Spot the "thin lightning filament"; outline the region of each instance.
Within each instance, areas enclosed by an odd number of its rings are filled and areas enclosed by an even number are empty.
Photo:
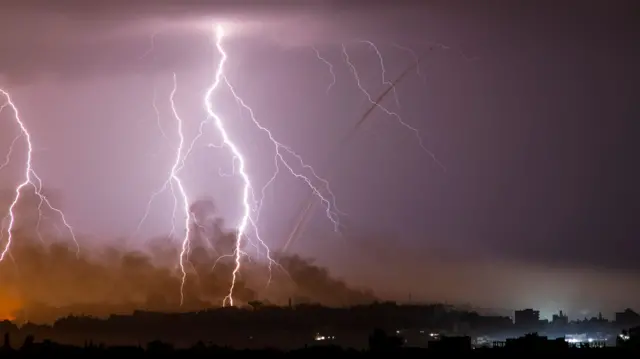
[[[42,192],[42,181],[33,168],[32,161],[33,146],[31,135],[21,117],[18,109],[14,103],[9,93],[3,89],[0,89],[0,94],[6,99],[6,103],[0,108],[10,107],[14,114],[14,118],[19,128],[21,134],[12,141],[9,151],[2,166],[0,168],[1,169],[9,163],[14,146],[18,138],[24,138],[27,146],[27,150],[23,180],[15,189],[15,195],[2,222],[9,221],[7,228],[7,238],[6,243],[0,254],[0,263],[9,252],[13,239],[13,233],[15,229],[16,221],[16,207],[20,201],[24,188],[30,186],[34,188],[35,194],[39,197],[38,214],[39,212],[38,226],[42,215],[41,208],[45,204],[52,210],[57,213],[68,230],[77,248],[76,255],[79,256],[80,248],[73,229],[67,221],[63,212],[51,204],[49,200]],[[2,230],[0,240],[4,234],[4,227]]]

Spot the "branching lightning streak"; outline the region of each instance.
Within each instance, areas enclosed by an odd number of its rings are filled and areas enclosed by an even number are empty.
[[[260,124],[257,120],[253,110],[239,97],[235,90],[225,77],[224,80],[236,100],[249,112],[252,122],[262,131],[266,133],[273,144],[275,152],[274,161],[276,170],[271,178],[262,189],[262,198],[264,198],[264,191],[275,179],[279,171],[279,163],[286,167],[290,174],[299,179],[304,181],[325,206],[326,217],[330,219],[334,226],[336,232],[339,228],[339,211],[335,203],[335,196],[331,190],[329,182],[325,179],[319,176],[311,166],[305,163],[301,156],[294,151],[289,147],[277,141],[269,130]],[[314,186],[309,178],[296,172],[288,161],[285,160],[281,150],[293,156],[298,162],[301,167],[310,171],[314,178],[323,184],[325,190],[329,193],[331,200],[324,197],[318,188]],[[259,204],[261,207],[262,199]],[[258,206],[258,215],[260,210]]]
[[[153,91],[153,95],[152,104],[156,117],[157,126],[162,136],[168,141],[168,137],[165,132],[161,123],[161,119],[160,112],[157,106],[156,99],[157,101],[157,89],[154,84]],[[150,46],[144,54],[140,58],[141,60],[150,54],[155,50],[155,39],[158,34],[157,32],[154,32],[150,39]]]
[[[416,52],[412,49],[398,44],[394,44],[394,46],[402,50],[409,52],[412,56],[416,64],[416,72],[417,76],[422,78],[420,67],[420,59]]]
[[[52,210],[58,214],[72,237],[77,249],[76,254],[79,257],[80,248],[73,229],[66,220],[64,213],[59,209],[53,206],[42,192],[42,181],[33,168],[32,163],[32,157],[33,147],[31,139],[31,135],[21,118],[18,110],[13,102],[9,93],[3,89],[0,89],[0,94],[6,98],[6,102],[1,108],[8,106],[13,110],[15,120],[22,134],[18,137],[25,137],[27,148],[27,156],[25,164],[24,180],[15,189],[15,196],[8,209],[8,213],[3,220],[9,219],[9,223],[7,227],[7,240],[0,256],[0,261],[4,260],[5,257],[9,251],[13,238],[13,232],[16,218],[15,209],[20,200],[23,189],[29,185],[33,186],[35,193],[40,199],[38,207],[40,217],[42,216],[41,207],[44,203]],[[15,138],[11,145],[10,152],[7,156],[9,159],[15,142]]]
[[[214,81],[205,94],[205,106],[207,113],[221,136],[225,147],[229,148],[233,155],[236,173],[241,177],[243,183],[242,200],[243,212],[242,217],[238,226],[234,252],[235,267],[232,273],[232,279],[228,294],[223,301],[223,305],[234,305],[233,293],[242,265],[242,258],[245,254],[242,250],[243,240],[248,239],[247,230],[251,227],[259,244],[266,249],[266,255],[269,261],[269,267],[271,271],[271,265],[276,264],[270,256],[270,249],[260,237],[256,222],[259,215],[265,190],[276,178],[282,165],[295,177],[304,181],[325,206],[327,216],[332,222],[337,231],[339,227],[338,216],[339,211],[335,203],[335,197],[332,192],[327,181],[317,175],[314,169],[303,161],[302,157],[287,146],[276,140],[271,132],[257,120],[254,112],[236,92],[224,73],[224,66],[228,58],[222,44],[225,34],[221,25],[216,25],[214,29],[215,37],[215,46],[221,58],[216,69]],[[273,144],[275,149],[274,161],[276,169],[273,176],[269,179],[262,189],[262,198],[256,202],[251,180],[246,169],[246,160],[236,145],[231,139],[220,116],[214,111],[212,99],[213,94],[223,83],[227,86],[237,103],[248,112],[253,124],[267,135],[269,139]],[[284,157],[284,153],[294,156],[301,167],[309,171],[315,179],[323,183],[324,189],[329,195],[330,199],[326,198],[318,188],[313,185],[311,179],[295,171],[292,166]],[[256,211],[256,218],[252,217],[252,211]]]
[[[191,151],[191,148],[188,149],[186,155],[182,157],[182,151],[183,143],[181,142],[177,148],[179,158],[174,163],[181,163],[178,167],[172,168],[162,185],[157,191],[153,192],[146,206],[145,211],[135,230],[131,236],[135,236],[140,230],[143,224],[150,212],[151,206],[156,197],[168,189],[170,189],[174,203],[172,215],[172,225],[169,237],[173,236],[176,231],[175,224],[178,199],[175,192],[173,177],[174,172],[177,175],[184,166],[184,162],[186,158]],[[156,101],[157,93],[156,87],[154,85],[152,105],[156,116],[156,124],[162,135],[165,139],[169,139],[162,127],[160,119],[161,117]],[[176,115],[175,109],[172,103],[172,110],[177,121],[179,121],[179,125],[182,126],[182,121]],[[173,74],[174,82],[174,89],[176,86],[175,74]],[[172,96],[176,94],[173,91],[170,96],[170,103],[172,100]],[[180,138],[181,141],[184,139]]]
[[[140,230],[142,224],[148,217],[153,200],[160,194],[169,188],[174,202],[172,214],[172,228],[169,236],[173,236],[176,231],[175,223],[178,207],[178,193],[181,198],[183,214],[185,219],[185,230],[179,260],[179,265],[181,272],[180,300],[181,306],[184,301],[184,286],[186,282],[187,272],[185,268],[185,261],[189,250],[190,224],[191,216],[189,207],[190,201],[179,174],[183,167],[186,158],[192,149],[188,148],[185,152],[185,138],[183,129],[184,123],[177,110],[174,99],[177,91],[177,77],[175,73],[173,75],[173,87],[169,97],[170,104],[173,116],[177,124],[177,131],[179,139],[175,155],[175,159],[167,177],[162,186],[158,190],[153,193],[146,206],[145,212],[136,229],[133,236]],[[158,108],[156,106],[154,100],[154,108]]]
[[[183,291],[187,273],[184,266],[184,261],[189,250],[190,223],[190,213],[189,208],[190,202],[178,173],[180,170],[183,159],[182,155],[184,143],[183,122],[177,112],[174,100],[174,97],[177,90],[177,84],[176,75],[174,72],[173,77],[173,89],[170,96],[170,102],[173,115],[178,124],[179,145],[176,154],[176,159],[171,169],[170,175],[173,183],[177,186],[183,201],[183,208],[185,216],[185,232],[179,262],[182,273],[181,290],[181,306],[184,300],[184,295]]]
[[[22,134],[18,134],[12,141],[6,156],[5,157],[5,162],[3,162],[0,166],[0,170],[1,170],[8,165],[9,165],[14,148],[15,145],[18,140],[22,138]]]
[[[165,132],[161,123],[161,117],[160,112],[157,106],[156,99],[157,101],[157,90],[155,86],[154,85],[153,91],[153,95],[152,104],[156,117],[156,123],[159,130],[162,136],[167,140],[169,139]]]
[[[273,264],[279,266],[271,257],[269,248],[260,236],[257,225],[266,190],[275,180],[280,171],[280,166],[284,166],[295,178],[303,180],[311,189],[313,194],[320,199],[326,209],[326,214],[337,232],[339,228],[339,210],[335,204],[336,200],[328,181],[319,176],[311,166],[305,163],[301,156],[289,147],[276,140],[271,132],[258,121],[253,111],[236,92],[224,73],[224,67],[228,57],[222,45],[225,35],[223,27],[218,25],[213,27],[215,38],[215,47],[221,58],[215,70],[214,82],[205,93],[204,104],[208,117],[200,123],[199,131],[190,144],[186,147],[182,130],[183,122],[178,115],[173,102],[173,97],[176,91],[175,74],[174,75],[174,88],[171,94],[171,105],[174,117],[178,121],[180,141],[176,155],[176,159],[168,177],[159,190],[153,193],[146,207],[145,212],[134,233],[138,232],[149,213],[153,199],[169,188],[174,198],[173,222],[171,236],[175,233],[175,222],[178,198],[176,191],[180,193],[184,207],[187,231],[183,239],[179,263],[182,275],[181,288],[181,304],[185,298],[183,292],[187,274],[185,267],[189,252],[190,239],[189,226],[191,218],[189,211],[189,201],[178,174],[185,165],[186,160],[194,149],[196,142],[203,136],[205,124],[212,123],[222,138],[222,145],[208,144],[208,147],[222,148],[227,147],[232,152],[232,173],[240,176],[243,182],[242,199],[242,216],[237,229],[234,253],[220,256],[215,263],[223,258],[232,257],[235,263],[228,294],[223,300],[223,305],[234,305],[234,290],[242,265],[242,258],[248,255],[241,249],[245,240],[259,251],[261,247],[266,249],[266,256],[269,262],[270,274]],[[252,123],[260,130],[267,134],[275,149],[274,161],[275,170],[273,175],[262,188],[260,198],[256,199],[251,180],[246,168],[246,160],[237,146],[231,139],[222,119],[214,110],[212,98],[214,93],[223,83],[227,87],[241,109],[249,113]],[[285,154],[294,157],[298,165],[311,173],[312,179],[294,170],[293,165],[285,158]],[[333,80],[327,91],[336,83],[332,64],[324,60],[329,67]],[[251,228],[257,242],[250,241],[248,232]],[[153,106],[156,113],[156,120],[159,116],[154,94]],[[314,180],[322,183],[321,189],[313,185]],[[158,122],[162,135],[166,137],[162,128]],[[322,191],[328,192],[328,197],[323,196]],[[219,171],[221,177],[227,175]],[[322,58],[316,49],[316,55]]]
[[[327,94],[336,83],[336,76],[334,71],[333,64],[325,58],[324,58],[316,47],[312,47],[316,55],[317,59],[324,63],[328,68],[330,74],[332,78],[332,81],[327,88],[326,90]]]
[[[145,58],[154,51],[155,47],[155,41],[156,37],[158,34],[159,33],[155,32],[151,35],[150,40],[149,48],[139,57],[139,60],[143,60]]]
[[[342,146],[344,146],[354,137],[358,130],[366,121],[372,112],[376,109],[378,105],[409,73],[413,69],[419,68],[421,57],[416,55],[414,64],[408,67],[396,78],[391,82],[390,86],[377,97],[376,97],[374,102],[355,124],[342,140],[336,150],[338,151],[342,151]],[[315,202],[312,201],[313,197],[310,197],[300,213],[289,236],[282,249],[282,253],[286,253],[291,244],[296,241],[303,231],[305,226],[309,219]],[[334,156],[330,156],[332,159]]]
[[[400,124],[414,133],[421,148],[432,158],[434,162],[444,170],[447,170],[442,163],[437,158],[433,152],[426,147],[418,129],[410,125],[403,120],[400,115],[389,110],[378,102],[375,101],[369,93],[363,86],[360,79],[357,69],[350,59],[345,45],[343,43],[342,50],[343,58],[349,67],[356,81],[356,83],[360,91],[364,94],[371,105],[379,109],[388,115],[395,118]]]
[[[394,94],[395,101],[397,106],[400,107],[399,99],[396,88],[390,81],[386,80],[386,68],[382,54],[378,48],[373,42],[366,40],[361,40],[358,42],[364,43],[370,46],[375,53],[378,58],[381,70],[382,84],[386,86],[392,86],[392,90]]]
[[[14,148],[15,145],[18,140],[22,138],[23,134],[21,131],[18,135],[16,135],[10,144],[8,151],[5,157],[5,161],[0,165],[0,171],[9,165]],[[9,105],[8,101],[1,106],[0,107],[0,115],[4,109]]]
[[[222,57],[215,72],[215,76],[214,81],[205,94],[205,107],[210,118],[214,119],[214,124],[222,137],[224,145],[229,148],[238,162],[238,172],[242,179],[244,184],[242,194],[243,214],[239,225],[237,229],[237,236],[235,244],[234,256],[235,266],[232,275],[232,280],[228,295],[223,299],[223,306],[228,302],[232,306],[234,305],[233,296],[233,292],[241,266],[241,261],[243,253],[241,248],[243,238],[250,223],[251,217],[251,209],[250,198],[252,185],[249,177],[245,170],[246,164],[244,158],[235,144],[230,138],[220,117],[214,112],[211,98],[214,92],[222,81],[224,68],[224,65],[227,59],[227,55],[222,46],[222,41],[224,34],[222,27],[219,25],[214,28],[216,40],[215,42],[216,48]],[[183,247],[188,244],[183,244]]]

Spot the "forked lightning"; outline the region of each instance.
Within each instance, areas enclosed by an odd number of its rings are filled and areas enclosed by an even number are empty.
[[[47,197],[42,192],[42,181],[33,168],[32,160],[33,146],[31,135],[21,118],[20,114],[9,93],[5,89],[0,89],[0,94],[5,98],[5,102],[0,108],[0,113],[8,106],[13,112],[15,121],[19,128],[20,134],[11,142],[9,150],[4,162],[0,168],[1,169],[9,164],[13,151],[18,139],[25,139],[27,150],[24,168],[23,181],[15,189],[15,195],[2,221],[2,227],[0,231],[0,240],[4,239],[5,229],[7,236],[5,244],[0,255],[1,262],[9,252],[13,239],[16,222],[16,207],[20,201],[24,189],[31,185],[39,199],[39,203],[37,207],[39,215],[38,227],[42,216],[42,206],[46,205],[60,216],[63,223],[67,228],[77,248],[76,255],[79,256],[80,248],[73,229],[66,220],[63,212],[52,205]],[[4,224],[8,219],[8,223],[6,229]]]
[[[182,275],[181,290],[181,300],[184,299],[183,288],[188,275],[185,266],[189,252],[189,225],[190,221],[189,200],[178,175],[184,166],[184,162],[194,148],[194,144],[202,135],[206,124],[212,123],[222,139],[222,145],[231,151],[234,171],[240,176],[243,185],[241,197],[242,215],[237,227],[235,247],[232,256],[235,264],[233,269],[230,288],[228,294],[223,300],[223,305],[234,305],[234,290],[242,265],[242,258],[247,254],[242,250],[244,241],[249,241],[257,248],[261,247],[265,249],[270,271],[275,263],[270,254],[270,249],[260,236],[257,224],[266,188],[274,182],[282,165],[291,175],[307,184],[325,207],[327,217],[338,232],[340,212],[337,207],[335,198],[327,181],[319,176],[314,169],[303,160],[301,156],[287,146],[276,140],[273,134],[257,120],[254,112],[238,94],[224,73],[228,56],[223,46],[225,35],[223,25],[213,25],[216,50],[221,57],[215,69],[214,81],[205,93],[204,106],[208,117],[200,123],[198,134],[185,150],[184,137],[181,133],[175,161],[170,173],[159,191],[155,192],[147,205],[145,213],[135,232],[137,232],[148,214],[153,199],[163,191],[170,189],[174,196],[174,214],[178,201],[173,184],[178,187],[184,210],[186,232],[183,238],[179,262]],[[258,198],[255,193],[253,184],[247,168],[247,161],[241,151],[232,139],[221,116],[215,110],[213,94],[220,90],[224,84],[241,107],[249,113],[251,121],[259,130],[263,131],[274,146],[274,156],[275,172],[263,187]],[[181,132],[183,122],[179,117],[172,100],[172,108]],[[296,170],[295,166],[310,172],[311,178]],[[287,156],[294,159],[295,163],[291,163]],[[252,236],[257,243],[251,241]],[[321,183],[320,187],[314,183]],[[249,235],[252,230],[253,236]]]

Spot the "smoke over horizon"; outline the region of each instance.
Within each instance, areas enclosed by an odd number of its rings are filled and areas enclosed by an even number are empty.
[[[44,211],[43,220],[39,222],[37,214],[38,205],[25,189],[22,204],[18,207],[17,226],[9,254],[0,265],[0,317],[25,321],[51,321],[68,314],[103,315],[131,312],[135,310],[177,311],[190,311],[220,306],[229,289],[232,277],[235,232],[225,228],[221,219],[217,217],[213,200],[206,198],[192,202],[191,209],[193,218],[188,259],[185,265],[187,276],[184,288],[184,304],[180,304],[181,271],[178,265],[180,242],[178,235],[149,239],[140,250],[127,247],[126,241],[108,241],[101,244],[87,245],[81,241],[79,253],[69,235]],[[369,302],[375,299],[371,292],[350,288],[345,282],[331,276],[328,270],[299,255],[272,254],[278,264],[270,266],[264,258],[264,249],[262,254],[243,259],[243,265],[234,290],[234,300],[242,306],[254,301],[285,304],[290,297],[296,302],[313,302],[336,306]],[[1,243],[6,244],[6,232]]]
[[[237,305],[246,306],[252,301],[285,305],[290,297],[296,303],[312,302],[335,306],[369,303],[377,299],[473,305],[503,313],[523,307],[540,308],[547,317],[561,308],[574,317],[604,311],[605,315],[634,301],[633,290],[620,300],[618,293],[637,286],[632,273],[590,270],[580,267],[547,267],[495,257],[478,247],[473,255],[454,250],[429,246],[419,250],[404,248],[395,244],[393,235],[370,232],[361,235],[347,234],[347,240],[330,242],[334,253],[330,261],[312,259],[314,250],[303,255],[271,252],[277,263],[270,272],[263,247],[261,255],[249,244],[243,250],[251,253],[251,258],[245,258],[234,292]],[[180,306],[180,288],[181,274],[178,263],[181,240],[179,235],[147,238],[104,238],[93,242],[79,234],[80,252],[54,213],[42,207],[42,220],[38,221],[38,198],[28,189],[24,189],[18,207],[18,226],[15,231],[10,253],[0,265],[0,319],[11,319],[21,322],[49,323],[70,314],[105,317],[111,314],[127,314],[137,310],[171,312],[192,311],[221,306],[232,279],[233,258],[228,257],[233,251],[235,234],[218,215],[216,206],[212,198],[202,197],[192,202],[191,249],[186,267],[188,273],[184,293],[184,304]],[[314,232],[305,235],[306,246],[327,243]],[[55,191],[45,191],[54,204],[59,206],[61,199]],[[3,207],[13,191],[0,192]],[[5,228],[0,243],[7,243]],[[599,291],[607,287],[606,296]]]

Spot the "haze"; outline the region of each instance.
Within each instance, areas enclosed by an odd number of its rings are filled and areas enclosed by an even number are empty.
[[[133,240],[122,240],[134,231],[153,192],[162,185],[173,159],[177,136],[168,101],[174,71],[179,82],[175,101],[192,139],[203,116],[203,95],[212,80],[218,58],[212,45],[211,21],[225,21],[234,30],[225,45],[229,58],[227,77],[273,135],[297,151],[321,175],[332,173],[331,184],[341,210],[346,213],[342,235],[334,234],[332,224],[319,209],[292,251],[311,258],[356,288],[372,288],[380,298],[439,300],[498,308],[535,306],[547,314],[562,308],[574,317],[601,311],[607,315],[640,299],[636,214],[640,208],[635,136],[640,112],[635,91],[640,53],[633,35],[638,7],[631,1],[602,2],[596,7],[569,1],[554,5],[535,2],[410,2],[393,8],[383,2],[274,2],[269,6],[221,1],[205,6],[183,1],[93,1],[91,7],[72,0],[50,3],[36,0],[8,2],[0,15],[0,86],[10,91],[34,138],[34,166],[79,234],[83,253],[108,245],[121,251],[148,249],[156,237],[169,235],[173,201],[167,192],[157,199],[145,224]],[[229,151],[207,147],[220,141],[212,132],[198,144],[182,174],[192,198],[211,197],[227,228],[237,225],[240,214],[240,182],[236,176],[219,176],[233,171]],[[366,88],[374,97],[385,90],[379,60],[368,45],[357,40],[374,41],[383,55],[389,82],[415,61],[413,52],[426,55],[418,70],[397,86],[398,107],[392,94],[383,103],[420,131],[426,147],[446,166],[446,172],[421,148],[412,132],[378,110],[338,157],[327,157],[369,106],[342,57],[341,45],[345,44]],[[266,243],[275,250],[281,249],[309,192],[301,181],[282,173],[267,193],[259,225]],[[215,100],[245,158],[256,188],[264,186],[274,171],[272,146],[241,111],[227,90]],[[21,179],[25,147],[18,145],[10,165],[0,172],[1,188],[11,190]],[[18,131],[8,110],[0,114],[0,147],[5,154]],[[314,46],[333,66],[337,83],[327,91],[332,79],[328,66],[316,57]],[[153,103],[155,98],[166,140],[158,128]],[[82,287],[63,300],[72,304]],[[177,290],[167,283],[167,295],[174,296]]]

